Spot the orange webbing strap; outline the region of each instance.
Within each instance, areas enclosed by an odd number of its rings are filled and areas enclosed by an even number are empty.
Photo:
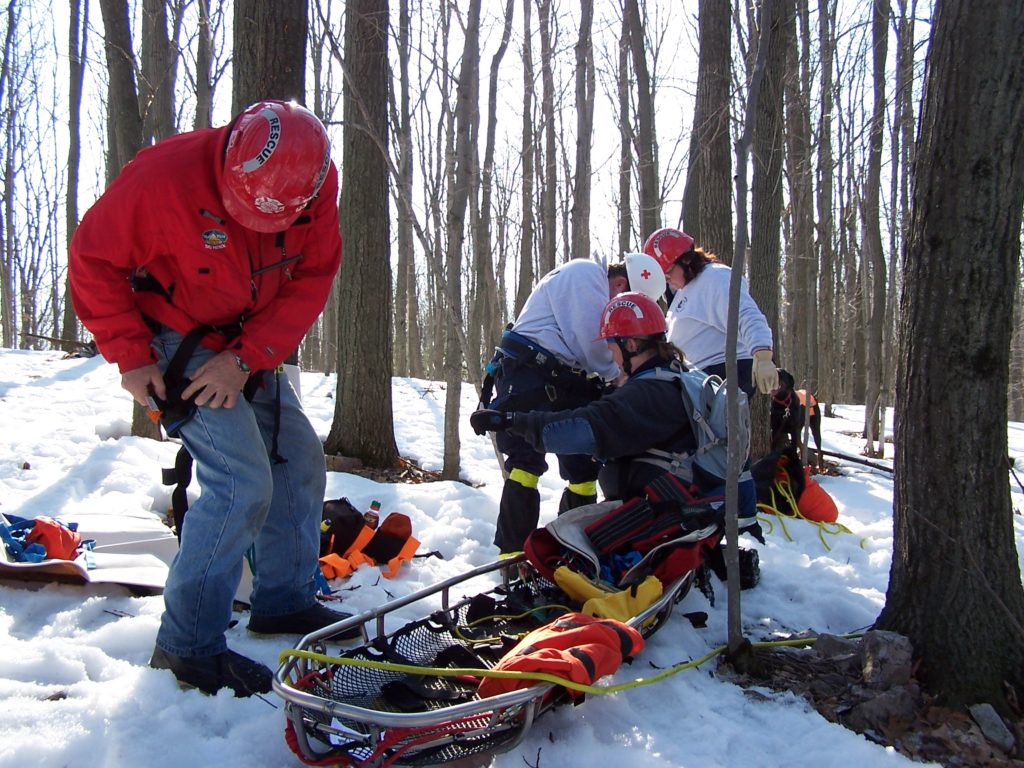
[[[419,548],[420,542],[413,537],[409,537],[398,554],[394,557],[388,560],[386,566],[382,566],[382,575],[386,578],[390,579],[397,576],[402,564],[411,560],[414,556]]]
[[[364,525],[351,545],[342,556],[332,553],[320,558],[320,564],[326,578],[341,578],[349,575],[362,565],[380,565],[384,577],[390,579],[396,577],[402,564],[411,560],[415,555],[420,545],[420,541],[410,535],[406,537],[399,550],[382,563],[363,549],[376,551],[377,537],[388,536],[388,530],[383,526],[376,530]],[[386,520],[396,514],[392,513]]]
[[[372,538],[376,531],[364,525],[344,555],[333,553],[323,556],[319,560],[324,576],[329,579],[347,577],[360,565],[367,560],[355,558],[355,561],[352,557],[353,552],[361,550]]]
[[[319,559],[320,568],[325,578],[329,579],[342,578],[349,576],[354,570],[352,564],[341,556],[335,553],[331,553],[320,558]]]

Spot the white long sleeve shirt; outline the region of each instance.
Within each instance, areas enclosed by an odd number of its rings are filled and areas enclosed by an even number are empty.
[[[668,339],[683,351],[688,361],[698,368],[724,363],[726,355],[726,337],[731,269],[726,265],[713,262],[708,264],[696,278],[677,291],[668,309]],[[754,350],[773,348],[772,332],[766,320],[749,293],[746,279],[741,279],[737,345],[737,359],[750,359]]]
[[[595,262],[584,259],[574,259],[556,268],[543,277],[530,295],[513,326],[513,331],[528,338],[552,353],[563,363],[572,367],[582,368],[610,381],[620,373],[605,340],[598,339],[602,312],[609,299],[609,286],[606,268]]]

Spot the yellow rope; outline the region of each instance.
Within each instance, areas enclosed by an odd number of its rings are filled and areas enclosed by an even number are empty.
[[[536,612],[546,610],[560,610],[565,613],[572,612],[572,608],[558,604],[539,605],[520,614],[513,615],[509,614],[498,614],[482,617],[466,624],[465,628],[470,629],[482,623],[498,620],[516,620],[524,618]],[[452,634],[468,644],[486,644],[501,640],[500,636],[493,636],[481,638],[471,638],[463,634],[457,625],[451,630]],[[513,636],[522,638],[528,632],[523,632]]]
[[[602,695],[618,693],[626,690],[659,682],[684,670],[698,667],[726,651],[728,646],[723,645],[712,650],[698,659],[675,664],[652,676],[636,678],[627,682],[606,686],[596,686],[580,683],[548,673],[469,668],[440,668],[340,657],[295,649],[286,650],[279,654],[279,664],[290,658],[304,659],[323,663],[397,672],[421,676],[450,677],[466,676],[511,679],[522,679],[548,683],[588,694]],[[795,638],[786,640],[754,642],[750,645],[756,648],[781,647],[794,647],[814,644],[818,638]],[[860,635],[847,635],[848,640]]]
[[[826,551],[831,552],[832,548],[825,539],[826,534],[836,536],[844,533],[853,535],[852,530],[838,522],[828,522],[813,520],[806,517],[800,510],[793,492],[788,474],[782,481],[777,476],[770,487],[771,503],[757,502],[757,509],[773,516],[778,521],[780,528],[787,541],[792,543],[793,539],[786,526],[785,518],[800,519],[815,526],[818,530],[818,537]],[[793,511],[792,514],[780,511],[776,494],[776,490]],[[766,533],[770,535],[775,530],[771,519],[759,515],[758,520],[766,524],[768,528]],[[859,545],[862,550],[865,545],[866,537],[861,537]]]

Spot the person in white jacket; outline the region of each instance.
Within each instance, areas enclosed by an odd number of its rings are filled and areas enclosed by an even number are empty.
[[[689,363],[707,373],[725,378],[726,338],[731,270],[714,256],[695,246],[693,238],[679,229],[663,228],[651,233],[644,246],[644,253],[656,259],[665,272],[668,284],[676,291],[667,311],[668,339],[683,351]],[[766,319],[749,293],[746,280],[741,279],[737,343],[738,385],[750,398],[756,390],[766,395],[778,387],[778,372],[773,360],[773,335]]]
[[[481,408],[502,411],[552,411],[579,407],[598,398],[606,384],[624,378],[605,341],[599,338],[601,311],[611,297],[628,290],[639,291],[656,300],[667,290],[664,273],[657,261],[646,254],[625,254],[623,261],[606,267],[587,259],[573,259],[557,267],[542,278],[528,298],[517,319],[506,330],[487,369],[481,392]],[[540,506],[538,481],[548,467],[544,455],[516,434],[497,433],[497,449],[506,456],[504,465],[508,475],[503,489],[494,541],[503,555],[521,551],[526,537],[538,526]],[[560,502],[560,511],[596,501],[599,465],[588,455],[558,455],[560,475],[568,483]]]

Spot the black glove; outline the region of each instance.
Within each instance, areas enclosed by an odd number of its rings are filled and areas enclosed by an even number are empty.
[[[514,413],[510,412],[505,412],[489,409],[474,411],[470,417],[470,422],[474,432],[478,435],[483,435],[488,431],[503,431],[512,426]]]

